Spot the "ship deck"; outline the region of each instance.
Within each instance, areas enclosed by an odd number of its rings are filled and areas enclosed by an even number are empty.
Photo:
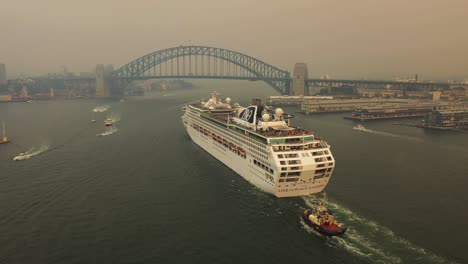
[[[259,130],[255,131],[250,128],[238,125],[232,122],[233,112],[229,111],[224,111],[216,113],[212,112],[208,110],[203,110],[194,105],[191,106],[201,112],[202,117],[211,121],[216,124],[221,126],[230,128],[246,134],[255,139],[265,142],[269,139],[280,138],[287,138],[289,143],[302,143],[305,141],[310,141],[314,140],[314,133],[311,131],[299,127],[295,127],[289,126],[293,129],[286,130],[276,129],[271,129],[267,131],[261,131]]]

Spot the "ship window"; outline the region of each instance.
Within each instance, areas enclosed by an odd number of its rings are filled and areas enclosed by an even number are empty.
[[[286,163],[283,159],[282,161],[280,161],[281,166],[282,165],[286,165]]]
[[[286,171],[287,169],[287,167],[282,167],[281,169],[282,171]]]
[[[326,169],[319,169],[321,170],[317,170],[316,169],[315,174],[325,173],[326,171]]]
[[[325,154],[329,154],[329,151],[327,150],[323,152],[325,152]]]
[[[290,179],[286,179],[286,182],[297,182],[298,178],[288,178]]]
[[[320,179],[324,177],[323,173],[322,175],[315,176],[313,177],[315,181],[315,179]]]
[[[317,167],[318,168],[324,167],[326,165],[324,164],[318,164]]]
[[[331,155],[330,157],[329,155],[327,158],[328,161],[331,161],[332,159]]]
[[[280,179],[279,182],[284,182],[284,179]]]
[[[327,165],[332,166],[333,166],[334,163],[330,163]]]
[[[301,172],[289,172],[287,176],[289,177],[294,176],[300,176]]]
[[[327,171],[327,172],[331,172],[332,170],[332,168],[328,168]]]
[[[285,177],[287,173],[283,173],[285,172],[281,173],[280,177]]]

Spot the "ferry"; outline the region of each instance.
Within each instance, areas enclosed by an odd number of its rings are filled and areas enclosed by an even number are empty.
[[[106,120],[105,118],[104,124],[105,122],[105,126],[112,126],[113,124],[113,123],[112,119],[108,118]]]
[[[335,161],[330,149],[330,145],[323,139],[316,137],[312,131],[292,126],[290,122],[293,116],[285,113],[281,108],[272,109],[262,104],[259,99],[252,99],[252,105],[243,107],[237,103],[231,106],[231,98],[223,100],[219,98],[220,93],[214,92],[209,100],[189,104],[182,108],[184,112],[182,119],[183,124],[192,141],[252,184],[260,189],[277,197],[289,197],[307,195],[320,192],[327,186],[335,166]]]
[[[6,136],[6,131],[5,127],[4,122],[2,122],[2,126],[3,134],[1,138],[0,139],[0,144],[4,144],[9,142],[8,138]]]

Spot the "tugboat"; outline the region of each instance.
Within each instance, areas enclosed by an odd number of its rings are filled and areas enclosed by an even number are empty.
[[[106,119],[105,120],[105,126],[112,126],[113,124],[113,123],[112,119],[108,118]]]
[[[363,125],[359,124],[355,126],[352,128],[355,130],[365,131],[366,129]]]
[[[338,236],[344,234],[347,228],[341,224],[337,223],[334,219],[333,215],[327,211],[327,209],[323,203],[320,203],[315,210],[313,209],[308,209],[303,212],[302,217],[303,221],[309,226],[313,228],[318,232],[323,235],[328,236]]]
[[[4,144],[9,142],[8,138],[6,136],[6,132],[4,123],[2,122],[3,131],[3,135],[0,139],[0,144]]]

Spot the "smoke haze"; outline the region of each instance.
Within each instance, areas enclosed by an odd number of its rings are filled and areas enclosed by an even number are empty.
[[[387,0],[353,0],[263,1],[240,0],[232,1],[209,0],[187,1],[166,1],[144,0],[135,1],[103,0],[60,1],[56,0],[28,1],[5,0],[1,5],[0,26],[0,62],[6,64],[9,78],[19,74],[58,72],[63,64],[72,72],[92,71],[97,63],[113,64],[116,68],[149,52],[180,45],[205,45],[235,50],[260,59],[291,72],[295,62],[306,62],[309,66],[310,76],[315,77],[328,73],[332,78],[390,78],[418,73],[423,79],[443,79],[468,77],[468,47],[467,20],[468,1],[458,0]]]

